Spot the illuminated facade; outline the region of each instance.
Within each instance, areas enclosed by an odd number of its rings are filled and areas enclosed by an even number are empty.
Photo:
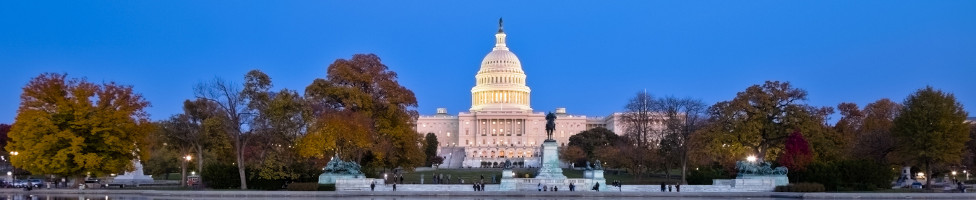
[[[438,107],[436,115],[418,117],[417,130],[420,134],[435,133],[441,145],[438,155],[443,156],[445,160],[441,167],[455,168],[460,167],[484,167],[483,163],[503,163],[507,160],[524,163],[524,167],[538,167],[541,145],[546,138],[545,129],[545,112],[534,112],[530,105],[531,90],[526,84],[527,80],[519,59],[509,48],[505,42],[506,36],[500,21],[494,48],[482,60],[480,69],[475,76],[475,85],[471,90],[471,107],[468,111],[453,115],[448,114],[446,109]],[[605,127],[612,130],[617,127],[610,121],[617,117],[603,118],[589,118],[585,116],[567,114],[565,108],[557,108],[556,130],[552,136],[561,146],[568,144],[568,137],[593,127]]]

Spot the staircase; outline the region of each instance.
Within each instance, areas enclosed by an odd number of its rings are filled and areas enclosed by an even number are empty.
[[[441,147],[441,152],[440,150],[439,156],[444,157],[444,162],[438,167],[443,168],[461,168],[465,157],[464,147],[460,147],[456,146],[449,146]]]

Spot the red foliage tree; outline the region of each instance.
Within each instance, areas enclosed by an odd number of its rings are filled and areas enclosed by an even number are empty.
[[[797,170],[801,171],[805,169],[806,165],[812,162],[813,158],[810,148],[809,144],[804,138],[802,134],[798,131],[794,131],[786,140],[784,153],[780,155],[778,160],[779,164],[785,166],[790,170]]]

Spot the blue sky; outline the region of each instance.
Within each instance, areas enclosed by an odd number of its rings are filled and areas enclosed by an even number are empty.
[[[437,107],[446,107],[452,114],[470,108],[470,91],[481,60],[492,48],[498,17],[504,17],[509,47],[519,56],[532,91],[532,107],[539,112],[566,106],[570,113],[600,116],[622,110],[628,98],[645,89],[652,94],[700,98],[709,104],[733,98],[735,93],[766,80],[788,81],[809,92],[809,105],[834,106],[841,102],[855,102],[862,106],[885,97],[900,102],[915,90],[929,85],[955,94],[970,113],[976,113],[976,1],[721,1],[622,1],[613,3],[565,1],[164,1],[0,1],[0,123],[12,123],[19,103],[19,95],[29,79],[43,72],[68,73],[70,77],[84,77],[93,82],[111,81],[131,85],[153,104],[148,110],[153,119],[163,119],[181,111],[182,101],[191,97],[194,84],[219,77],[240,82],[248,70],[259,69],[271,75],[275,87],[302,90],[316,78],[325,77],[325,68],[337,58],[348,58],[357,53],[376,53],[399,77],[400,83],[416,93],[421,114],[432,114]]]

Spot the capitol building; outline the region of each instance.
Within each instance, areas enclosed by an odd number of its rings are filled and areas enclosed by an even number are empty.
[[[506,44],[506,34],[499,19],[499,28],[495,36],[495,44],[491,52],[487,54],[481,62],[481,67],[475,75],[475,85],[471,90],[471,106],[468,112],[461,112],[456,115],[449,114],[445,108],[438,108],[435,115],[421,116],[417,119],[416,128],[419,134],[435,133],[440,144],[438,155],[444,157],[444,163],[439,167],[456,168],[462,167],[467,168],[490,167],[496,163],[504,163],[507,159],[526,167],[540,167],[541,145],[547,136],[545,130],[545,112],[535,112],[531,106],[531,90],[527,85],[527,76],[524,72],[520,60]],[[608,117],[589,117],[582,115],[574,115],[567,113],[565,108],[556,108],[553,112],[557,115],[556,126],[553,137],[561,147],[567,145],[570,136],[595,127],[604,127],[622,135],[623,130],[620,123],[620,113],[613,114]]]

